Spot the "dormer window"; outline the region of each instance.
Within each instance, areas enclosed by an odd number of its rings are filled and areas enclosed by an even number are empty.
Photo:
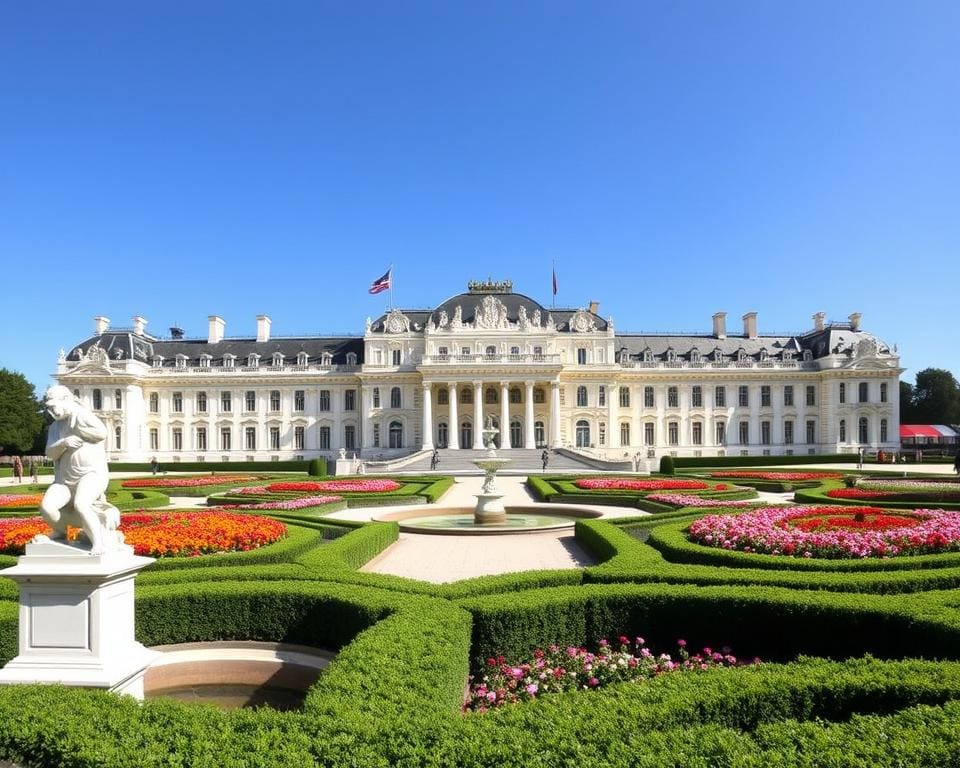
[[[791,350],[784,350],[782,354],[782,359],[785,361],[789,361],[793,360],[794,356],[794,352]]]
[[[698,349],[694,348],[690,354],[690,361],[693,363],[698,363],[702,362],[702,355]]]
[[[284,362],[284,358],[283,354],[279,352],[275,352],[272,357],[272,363],[273,367],[282,367]]]
[[[353,366],[357,365],[357,354],[354,352],[349,352],[346,356],[346,365]]]
[[[766,348],[765,348],[761,350],[760,355],[760,361],[763,362],[767,362],[769,359],[769,354]]]
[[[324,366],[332,366],[332,354],[329,352],[324,352],[321,356],[321,364]]]
[[[297,356],[297,365],[302,366],[308,366],[308,355],[305,351],[300,351]]]
[[[199,364],[201,368],[207,368],[211,367],[212,361],[212,356],[208,354],[201,354],[199,358]]]
[[[164,360],[163,356],[154,356],[153,361],[153,368],[161,368],[163,364],[163,360]]]
[[[812,352],[811,350],[804,350],[803,355],[803,361],[807,362],[812,361],[813,357]]]
[[[236,356],[229,354],[225,354],[223,358],[223,368],[235,368],[235,362]]]
[[[645,349],[643,353],[643,362],[653,362],[653,352],[649,349]]]
[[[252,368],[257,368],[259,365],[260,356],[257,354],[252,354],[247,357],[247,367]]]
[[[713,358],[715,362],[721,362],[725,359],[722,351],[719,347],[715,347],[713,354]]]
[[[176,368],[181,369],[185,369],[187,366],[187,356],[183,354],[176,354]]]
[[[672,348],[668,348],[666,355],[666,361],[670,363],[676,362],[677,357],[675,352]]]
[[[747,358],[747,353],[742,348],[737,351],[737,362],[746,362]]]

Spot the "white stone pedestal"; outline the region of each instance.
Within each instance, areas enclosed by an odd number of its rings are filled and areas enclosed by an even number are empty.
[[[159,654],[146,648],[134,639],[134,580],[137,573],[154,559],[134,555],[132,546],[126,545],[101,555],[91,555],[86,549],[57,542],[29,543],[16,566],[0,571],[0,575],[13,579],[20,585],[19,636],[19,654],[0,671],[0,684],[27,683],[60,683],[65,685],[104,688],[143,699],[143,676],[146,669]]]

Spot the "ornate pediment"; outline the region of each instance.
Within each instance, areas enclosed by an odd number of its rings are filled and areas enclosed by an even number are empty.
[[[874,357],[872,358],[878,357],[879,347],[875,339],[865,338],[857,342],[855,349],[855,355],[857,358]]]
[[[474,327],[478,329],[505,329],[509,328],[508,312],[504,303],[492,295],[486,295],[475,311]]]
[[[384,322],[384,328],[386,333],[391,334],[407,333],[410,329],[410,320],[398,309],[392,309],[388,314]]]
[[[88,348],[86,352],[79,348],[75,349],[73,355],[78,361],[73,372],[86,371],[112,373],[110,369],[109,357],[106,350],[97,345]]]
[[[571,318],[569,322],[570,330],[576,332],[588,332],[596,330],[596,322],[593,316],[587,311],[582,309],[578,309]]]

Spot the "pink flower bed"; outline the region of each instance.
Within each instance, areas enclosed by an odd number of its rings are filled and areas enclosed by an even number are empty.
[[[774,481],[796,481],[830,479],[837,479],[843,477],[843,473],[827,472],[779,472],[773,471],[769,472],[763,471],[722,471],[720,472],[713,472],[709,475],[714,478],[735,478],[754,479]]]
[[[637,491],[684,490],[702,490],[710,488],[708,483],[697,480],[641,480],[630,478],[599,478],[587,478],[576,480],[574,486],[586,490],[633,490]]]
[[[708,515],[692,523],[688,528],[690,539],[702,545],[737,551],[798,557],[845,558],[888,557],[937,553],[960,550],[960,513],[934,509],[922,509],[907,513],[894,512],[867,507],[796,506],[792,507],[766,507],[734,515]]]
[[[658,494],[648,494],[647,499],[658,502],[665,503],[681,507],[722,507],[749,506],[758,504],[759,502],[755,500],[735,500],[727,501],[719,499],[709,499],[694,495],[684,494]]]
[[[394,491],[401,488],[401,484],[389,479],[351,479],[347,480],[313,481],[309,482],[284,482],[271,484],[265,487],[267,492],[297,491],[310,492],[331,492],[335,493],[346,492],[377,493]]]
[[[331,496],[315,496],[303,497],[292,499],[235,505],[229,505],[229,509],[252,510],[293,510],[323,505],[343,500],[341,496],[329,495]]]
[[[734,667],[742,664],[726,648],[717,652],[706,646],[700,653],[689,655],[684,639],[676,641],[679,648],[676,661],[666,652],[655,656],[646,646],[642,636],[633,641],[621,635],[616,651],[606,640],[600,640],[598,653],[589,652],[586,648],[549,646],[547,650],[534,650],[533,660],[516,665],[508,664],[503,656],[488,659],[486,668],[479,681],[471,683],[464,709],[481,712],[513,703],[533,700],[544,694],[597,688],[611,683],[649,679],[669,672],[705,670],[718,667]],[[759,660],[755,659],[749,663],[758,664]]]
[[[122,482],[122,488],[181,488],[200,487],[212,485],[221,485],[236,482],[244,482],[255,479],[251,476],[229,475],[207,475],[195,477],[179,477],[147,478],[126,480]]]

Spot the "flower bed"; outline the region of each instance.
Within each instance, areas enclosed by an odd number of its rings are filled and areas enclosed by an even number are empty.
[[[193,477],[173,477],[133,479],[122,481],[122,488],[188,488],[227,484],[237,482],[245,482],[256,479],[252,476],[230,475],[208,475]]]
[[[42,494],[0,494],[0,508],[31,508],[39,506],[42,499]]]
[[[706,546],[756,553],[798,557],[843,558],[888,557],[937,553],[960,550],[960,514],[941,510],[916,510],[912,512],[894,512],[868,507],[800,507],[763,508],[734,515],[714,515],[703,517],[690,525],[688,531],[691,540]]]
[[[303,492],[364,493],[380,493],[396,491],[402,487],[400,483],[387,479],[353,479],[349,480],[314,481],[308,482],[283,482],[275,483],[265,486],[266,492]]]
[[[690,494],[665,494],[657,493],[648,495],[646,498],[651,501],[665,503],[681,507],[727,507],[754,506],[760,503],[756,500],[732,500],[712,499]]]
[[[843,473],[829,472],[793,472],[763,471],[722,471],[709,473],[711,478],[735,478],[765,480],[774,482],[779,481],[783,482],[830,479],[838,479],[844,476]]]
[[[586,648],[550,646],[547,650],[535,649],[533,661],[517,665],[507,664],[503,656],[488,659],[487,668],[480,681],[471,684],[464,709],[481,712],[508,704],[532,700],[543,694],[594,689],[611,683],[649,679],[668,672],[702,670],[719,667],[735,667],[740,663],[727,649],[717,652],[708,647],[691,656],[686,650],[686,641],[678,640],[678,661],[665,653],[654,655],[645,645],[644,638],[638,637],[632,642],[628,637],[620,636],[618,649],[614,650],[606,640],[600,640],[598,653],[591,653]]]
[[[675,480],[671,479],[657,480],[641,480],[630,478],[602,478],[586,478],[577,480],[573,483],[578,488],[586,490],[620,490],[643,491],[680,490],[705,490],[711,488],[708,483],[697,480]]]
[[[960,501],[960,484],[947,480],[869,478],[860,480],[855,488],[835,489],[828,490],[825,495],[832,498],[893,501],[938,502],[953,502]]]
[[[234,505],[223,505],[231,509],[248,510],[293,510],[324,505],[336,502],[342,501],[344,497],[333,495],[327,496],[308,496],[282,500]]]
[[[286,527],[280,522],[267,518],[244,514],[238,514],[225,510],[214,509],[195,512],[180,511],[149,514],[140,512],[122,515],[119,529],[124,535],[126,542],[134,547],[135,554],[156,557],[194,556],[223,552],[248,551],[275,542],[286,535]],[[0,520],[0,553],[18,555],[23,554],[24,546],[38,534],[47,534],[51,530],[40,517]],[[80,529],[70,528],[67,535],[74,540]]]

